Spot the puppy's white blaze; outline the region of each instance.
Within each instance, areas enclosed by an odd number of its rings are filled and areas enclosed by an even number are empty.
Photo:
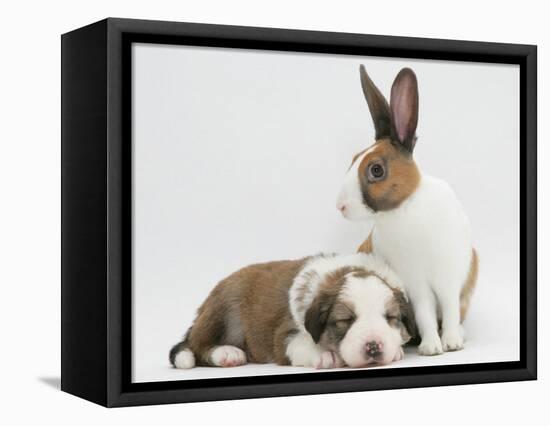
[[[287,342],[286,354],[289,359],[292,366],[315,367],[322,355],[322,352],[318,346],[313,340],[312,336],[307,331],[300,331],[296,334],[290,337]]]
[[[341,293],[341,299],[353,306],[356,319],[340,344],[340,353],[345,363],[351,367],[361,367],[367,365],[366,346],[367,342],[375,341],[382,343],[382,357],[378,362],[385,364],[392,362],[399,355],[403,341],[399,330],[389,325],[385,317],[386,305],[393,297],[393,291],[377,277],[372,276],[367,278],[348,277]]]
[[[365,156],[375,148],[375,145],[367,150],[357,158],[345,175],[343,184],[337,200],[337,205],[345,207],[344,217],[350,220],[362,220],[367,219],[372,216],[373,211],[364,204],[358,172],[358,168]]]
[[[195,359],[194,355],[190,349],[184,349],[175,356],[174,363],[175,367],[179,369],[189,369],[195,367]]]
[[[294,320],[300,330],[306,332],[304,325],[306,313],[318,292],[319,285],[326,279],[327,275],[343,267],[362,267],[375,273],[387,282],[391,287],[403,290],[403,286],[399,278],[382,258],[372,254],[358,253],[348,255],[322,255],[311,258],[304,266],[300,272],[295,278],[289,292],[289,304],[291,313]]]

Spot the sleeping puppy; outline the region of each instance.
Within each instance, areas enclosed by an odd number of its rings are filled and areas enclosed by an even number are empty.
[[[373,364],[386,364],[403,358],[402,345],[410,339],[414,332],[414,322],[411,309],[398,278],[384,263],[372,255],[359,253],[351,255],[320,255],[298,260],[287,260],[253,265],[241,269],[220,282],[199,309],[195,320],[182,341],[173,347],[169,355],[170,363],[177,368],[191,368],[196,365],[228,367],[242,365],[248,362],[323,368],[332,368],[346,366],[358,368]]]

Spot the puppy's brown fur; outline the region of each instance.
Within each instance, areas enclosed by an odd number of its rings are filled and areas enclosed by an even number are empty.
[[[288,292],[294,278],[307,260],[306,258],[298,260],[286,260],[248,266],[236,272],[220,282],[213,290],[198,310],[196,319],[184,340],[171,351],[170,359],[173,364],[176,353],[185,348],[189,348],[195,355],[197,365],[211,365],[210,358],[212,349],[220,345],[234,345],[244,350],[249,362],[267,363],[272,362],[282,365],[289,363],[285,353],[285,341],[289,335],[295,332],[294,325],[288,305]]]
[[[333,311],[333,306],[341,289],[345,282],[345,276],[353,271],[362,272],[363,268],[343,267],[332,272],[319,287],[318,293],[308,310],[305,317],[305,327],[312,336],[315,342],[319,341],[326,327],[329,317]]]

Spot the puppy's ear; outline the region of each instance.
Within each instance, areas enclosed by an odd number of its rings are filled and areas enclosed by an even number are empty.
[[[397,142],[410,153],[413,151],[416,140],[416,130],[418,119],[419,100],[417,79],[415,73],[409,68],[403,68],[396,77],[392,86],[390,102],[392,125],[392,139]]]
[[[377,140],[391,135],[391,118],[390,109],[387,101],[373,82],[368,75],[365,69],[364,65],[360,65],[360,76],[363,92],[369,108],[375,129],[375,137]]]
[[[418,334],[415,321],[414,314],[411,303],[407,300],[402,291],[398,289],[394,289],[394,296],[399,306],[400,314],[401,330],[401,336],[405,344],[411,340],[416,340]]]
[[[331,311],[336,296],[325,292],[317,295],[307,311],[305,317],[305,328],[311,335],[316,344],[318,343],[326,327],[329,315]]]

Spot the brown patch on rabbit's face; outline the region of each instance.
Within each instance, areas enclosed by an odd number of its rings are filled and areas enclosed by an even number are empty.
[[[360,161],[357,172],[364,204],[375,212],[389,210],[396,208],[415,191],[420,181],[420,173],[411,155],[389,139],[380,139],[370,149],[366,150],[361,159],[357,158],[356,161]]]

